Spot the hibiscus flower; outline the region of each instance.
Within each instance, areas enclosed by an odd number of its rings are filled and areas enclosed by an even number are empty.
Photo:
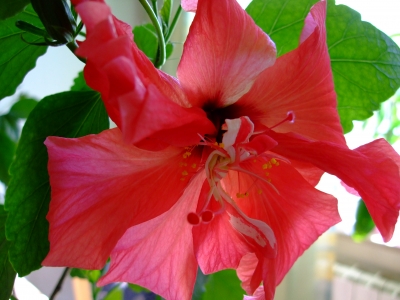
[[[48,149],[51,192],[50,210],[47,217],[50,224],[50,252],[42,264],[48,266],[69,266],[88,269],[101,269],[110,256],[110,268],[98,284],[123,281],[139,284],[168,299],[191,299],[198,266],[206,274],[229,268],[236,270],[249,299],[273,299],[275,288],[299,256],[325,231],[340,220],[335,198],[314,188],[324,171],[338,176],[347,185],[357,190],[367,206],[385,240],[391,239],[400,206],[399,173],[400,158],[386,141],[378,140],[354,150],[346,146],[340,124],[326,43],[325,25],[326,3],[322,1],[314,5],[306,19],[298,48],[277,59],[275,45],[234,0],[200,0],[185,44],[182,58],[178,68],[178,80],[155,68],[134,43],[131,28],[113,16],[108,6],[101,0],[74,0],[74,4],[87,28],[87,38],[76,52],[87,59],[84,73],[87,83],[101,94],[107,110],[117,127],[98,134],[75,139],[49,137],[45,143]]]

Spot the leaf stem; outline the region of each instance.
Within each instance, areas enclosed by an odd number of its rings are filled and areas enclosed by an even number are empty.
[[[65,268],[60,278],[51,295],[49,298],[49,300],[54,300],[59,291],[61,290],[63,282],[65,278],[68,273],[70,268],[68,267],[66,268]]]
[[[182,11],[182,8],[180,4],[175,14],[170,26],[169,27],[168,32],[165,38],[165,42],[168,43],[176,26],[177,23]]]
[[[156,15],[152,9],[149,3],[145,0],[139,0],[140,4],[141,3],[151,20],[153,25],[155,28],[158,39],[159,49],[158,54],[156,60],[154,64],[156,68],[160,68],[165,62],[166,58],[166,45],[161,25],[160,24]]]
[[[66,45],[70,50],[78,59],[84,63],[86,63],[86,59],[80,57],[75,54],[75,52],[78,47],[78,46],[75,40],[71,41],[70,43],[66,44]]]

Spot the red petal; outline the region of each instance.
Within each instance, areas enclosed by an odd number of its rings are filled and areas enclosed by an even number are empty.
[[[214,219],[209,223],[193,227],[193,231],[194,249],[199,266],[204,274],[210,274],[225,269],[235,269],[237,268],[242,257],[247,253],[251,251],[250,247],[237,231],[232,227],[229,221],[229,217],[227,213],[223,212],[215,215]],[[205,181],[202,189],[197,211],[198,212],[203,208],[205,200],[208,196],[210,189],[208,181]],[[216,212],[222,208],[220,206],[216,201],[212,199],[209,208]]]
[[[167,299],[186,300],[191,299],[197,271],[197,265],[193,250],[192,231],[192,226],[187,222],[186,218],[189,213],[195,210],[202,185],[205,179],[204,173],[193,179],[178,202],[167,212],[152,220],[130,228],[120,240],[111,254],[111,264],[110,269],[105,276],[99,281],[100,285],[121,281],[139,284],[149,289]]]
[[[259,262],[259,261],[255,253],[247,253],[241,260],[238,268],[237,269],[237,273],[238,277],[242,282],[242,287],[248,294],[252,294],[256,288],[260,285],[261,278],[262,278],[260,273],[259,276],[254,276],[255,271]]]
[[[249,196],[238,198],[234,196],[236,202],[247,216],[264,222],[272,228],[277,241],[277,254],[276,259],[268,259],[256,253],[261,267],[269,261],[273,262],[265,272],[276,279],[271,288],[268,283],[264,282],[266,289],[274,288],[278,284],[297,258],[324,232],[340,220],[337,211],[337,202],[335,198],[317,190],[303,179],[301,175],[290,165],[281,160],[279,166],[275,165],[270,168],[265,168],[266,160],[257,159],[256,162],[249,160],[241,164],[242,168],[270,182],[270,184],[256,177],[242,173],[230,172],[227,178],[223,180],[230,195],[247,192]]]
[[[231,108],[239,114],[249,116],[253,122],[261,122],[268,127],[272,127],[286,118],[288,112],[293,112],[295,117],[294,122],[286,122],[273,129],[279,132],[295,132],[314,139],[331,141],[340,144],[345,144],[337,110],[337,103],[333,82],[329,56],[326,43],[325,20],[326,2],[318,2],[311,10],[311,17],[306,18],[306,31],[318,24],[310,36],[296,49],[278,58],[275,64],[261,73],[250,91]],[[310,20],[317,24],[307,24]]]
[[[218,0],[218,4],[212,0],[199,0],[197,11],[192,24],[185,44],[182,58],[178,68],[178,77],[191,103],[199,107],[210,106],[211,108],[224,107],[235,102],[250,89],[257,75],[275,62],[276,54],[275,45],[269,38],[254,22],[250,17],[239,5],[236,0]]]
[[[295,135],[274,133],[272,131],[268,134],[278,142],[278,146],[272,150],[289,158],[301,160],[311,163],[329,173],[335,175],[339,178],[347,185],[357,190],[357,191],[364,201],[375,223],[382,235],[385,241],[390,241],[399,214],[400,202],[400,195],[399,156],[386,141],[380,140],[367,144],[357,149],[353,150],[328,142],[314,142]]]
[[[121,134],[118,129],[104,131],[98,135],[91,135],[76,139],[50,137],[45,141],[49,155],[49,169],[52,198],[47,218],[50,224],[50,252],[42,265],[57,266],[70,266],[89,269],[97,269],[102,268],[114,246],[129,226],[146,221],[163,213],[172,207],[182,194],[191,178],[197,170],[190,167],[193,163],[199,163],[199,154],[194,150],[189,157],[184,159],[182,149],[171,148],[156,152],[145,151],[123,143]]]
[[[162,72],[157,70],[133,42],[129,26],[113,17],[106,3],[87,1],[76,7],[88,29],[87,39],[82,43],[77,53],[87,58],[88,63],[85,68],[85,78],[89,86],[100,91],[108,112],[112,119],[122,131],[126,142],[134,144],[138,144],[148,138],[160,140],[171,145],[180,146],[187,146],[197,143],[202,135],[213,133],[215,129],[202,110],[198,108],[189,108],[190,105],[176,80]],[[93,16],[92,11],[98,11],[99,15]]]

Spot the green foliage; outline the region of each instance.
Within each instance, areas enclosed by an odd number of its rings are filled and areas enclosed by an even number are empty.
[[[368,235],[375,227],[374,221],[372,219],[363,200],[361,198],[358,204],[356,215],[356,222],[354,226],[354,231],[352,236],[353,238],[356,242],[360,242],[364,240]]]
[[[144,292],[150,292],[149,290],[145,288],[135,284],[128,283],[128,287],[133,291],[137,293]]]
[[[108,293],[103,299],[104,300],[123,300],[123,294],[124,296],[123,290],[118,287],[120,286],[117,286],[110,291]]]
[[[92,90],[89,86],[88,87],[84,78],[83,72],[79,72],[77,76],[74,80],[74,83],[70,90],[73,91],[92,91]]]
[[[203,295],[202,300],[218,300],[222,299],[239,300],[243,299],[245,292],[240,285],[240,281],[237,277],[235,270],[225,270],[213,274],[208,276],[209,278],[205,286],[205,292]]]
[[[246,10],[260,28],[269,35],[276,45],[277,49],[277,55],[280,56],[298,47],[301,32],[303,28],[305,19],[310,9],[319,0],[288,0],[284,1],[280,0],[253,0],[249,5]]]
[[[344,131],[349,132],[353,127],[352,120],[363,120],[371,116],[374,110],[379,109],[379,104],[393,95],[400,85],[400,49],[390,38],[370,24],[362,21],[359,13],[343,5],[335,6],[332,1],[328,4],[327,25],[327,36],[335,87],[338,98],[338,109]]]
[[[22,131],[21,138],[16,153],[16,157],[10,168],[11,179],[6,193],[5,208],[8,213],[6,225],[6,234],[11,243],[9,251],[10,260],[20,276],[27,275],[32,271],[41,267],[41,263],[48,252],[49,247],[48,240],[48,224],[46,219],[50,198],[50,188],[47,167],[48,156],[46,148],[43,143],[48,136],[78,137],[93,133],[101,132],[109,126],[108,117],[101,99],[98,93],[89,91],[87,92],[67,92],[49,96],[40,101],[28,118]]]
[[[70,276],[72,277],[76,277],[84,279],[86,279],[91,283],[95,283],[100,279],[101,275],[102,274],[100,270],[87,270],[75,268],[73,268],[72,270],[71,268]]]
[[[8,300],[10,297],[14,283],[16,273],[13,268],[9,261],[8,255],[8,251],[10,244],[7,240],[5,234],[5,224],[7,215],[4,209],[3,205],[0,205],[0,284],[1,282],[0,289],[0,300]]]
[[[28,99],[23,96],[21,96],[20,100],[13,105],[8,113],[4,115],[0,116],[0,143],[1,147],[0,158],[0,180],[7,185],[10,178],[8,171],[10,166],[13,159],[20,133],[20,129],[17,122],[21,119],[26,119],[31,111],[38,102],[32,99]]]
[[[38,103],[36,100],[28,98],[22,95],[18,101],[12,106],[9,112],[9,115],[15,118],[20,119],[27,119],[30,113]]]
[[[6,20],[0,22],[0,52],[0,99],[13,94],[18,86],[29,71],[35,67],[37,58],[45,53],[48,47],[30,45],[26,42],[35,43],[42,41],[42,38],[25,32],[15,26],[15,22],[18,20],[22,20],[35,26],[39,27],[43,27],[40,21],[30,5],[24,11]]]
[[[158,46],[158,39],[153,25],[151,24],[145,24],[138,26],[134,27],[133,31],[134,35],[134,40],[138,47],[138,48],[142,50],[150,60],[154,63],[157,56]]]
[[[8,184],[10,177],[8,171],[8,170],[10,166],[16,149],[16,144],[8,135],[3,132],[0,132],[0,143],[1,147],[0,160],[0,179],[3,183]]]
[[[160,15],[163,23],[163,28],[169,28],[170,19],[172,7],[172,0],[164,0],[163,6],[162,7],[160,11]],[[165,35],[165,32],[164,33]]]
[[[206,291],[205,285],[207,284],[209,277],[208,275],[204,275],[200,269],[199,267],[197,274],[196,281],[193,293],[192,300],[202,300],[203,298],[203,296]]]
[[[154,64],[157,57],[158,49],[158,38],[155,30],[153,24],[146,24],[134,27],[133,31],[134,35],[134,40],[140,50],[142,50],[151,61]],[[167,43],[166,48],[166,58],[169,58],[172,53],[173,49],[173,43]]]
[[[0,0],[0,20],[3,20],[7,18],[11,17],[20,12],[30,3],[30,0]]]
[[[379,138],[383,137],[391,144],[396,143],[400,138],[400,120],[398,116],[397,112],[400,112],[400,93],[396,93],[398,94],[392,97],[387,101],[381,104],[379,111],[375,115],[374,113],[375,118],[371,118],[367,120],[363,125],[367,127],[370,122],[375,125],[375,138]]]

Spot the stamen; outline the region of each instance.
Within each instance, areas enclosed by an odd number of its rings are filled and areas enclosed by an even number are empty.
[[[288,121],[288,122],[293,123],[294,123],[295,119],[295,115],[293,111],[289,111],[287,114],[287,117],[283,120],[271,127],[270,129],[272,129]]]
[[[214,213],[212,211],[208,210],[207,210],[203,212],[202,211],[201,218],[202,222],[207,223],[211,222],[212,221],[214,217]]]
[[[195,213],[192,212],[188,214],[187,217],[188,222],[192,225],[199,225],[201,220],[199,216]]]

